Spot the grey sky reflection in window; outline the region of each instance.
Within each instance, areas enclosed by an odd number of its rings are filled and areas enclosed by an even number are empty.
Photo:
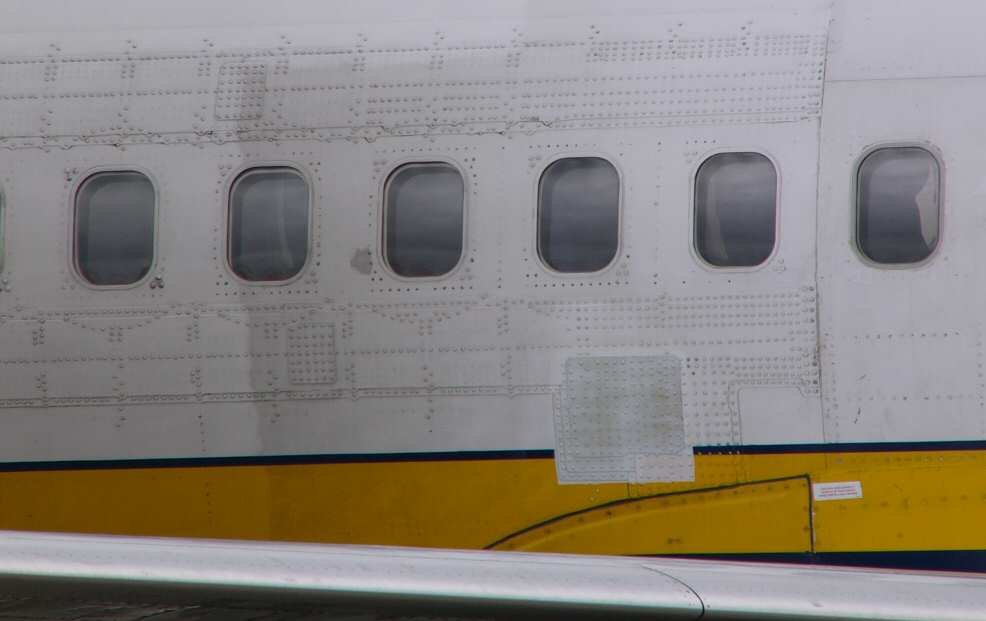
[[[464,183],[461,175],[451,164],[439,163],[409,163],[394,171],[387,181],[385,213],[385,259],[395,273],[404,277],[432,277],[446,274],[458,264],[463,250],[463,229]]]
[[[889,264],[904,264],[922,261],[933,252],[938,243],[940,215],[939,180],[940,171],[937,161],[927,150],[917,147],[890,147],[874,151],[861,162],[858,173],[857,202],[857,241],[860,251],[874,262]]]
[[[695,236],[696,250],[707,263],[717,267],[748,267],[761,264],[770,256],[775,246],[777,175],[772,162],[762,154],[750,152],[714,154],[703,162],[696,175],[695,200]]]
[[[155,191],[153,185],[145,175],[132,171],[96,173],[85,180],[76,194],[76,237],[75,241],[76,263],[81,276],[92,284],[102,286],[125,285],[139,282],[149,271],[153,261],[154,249]]]
[[[280,281],[289,279],[298,274],[307,260],[309,239],[309,190],[307,182],[297,171],[287,168],[259,168],[246,171],[237,178],[231,190],[230,210],[229,257],[231,269],[246,281]]]
[[[595,157],[562,158],[549,165],[542,175],[539,186],[538,251],[545,264],[558,272],[582,273],[599,271],[608,265],[616,255],[619,239],[619,176],[613,165],[604,159]]]

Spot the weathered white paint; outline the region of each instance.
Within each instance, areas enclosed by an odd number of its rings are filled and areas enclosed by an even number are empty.
[[[0,184],[6,204],[6,248],[0,295],[0,426],[0,460],[20,460],[554,448],[552,401],[558,399],[565,361],[575,356],[677,356],[682,362],[682,405],[687,445],[986,439],[980,272],[983,127],[979,103],[986,85],[977,24],[986,10],[978,3],[814,2],[664,2],[509,2],[483,7],[442,2],[390,3],[263,2],[138,4],[107,0],[69,5],[14,1],[0,40]],[[875,144],[923,144],[942,157],[944,186],[944,236],[936,256],[918,268],[884,269],[863,262],[851,245],[852,183],[858,158]],[[76,277],[71,260],[72,195],[87,172],[108,167],[144,169],[159,187],[156,287],[93,290]],[[308,176],[313,188],[312,257],[298,279],[283,286],[237,282],[224,263],[226,192],[238,170],[264,163],[289,163]],[[773,159],[779,175],[778,246],[769,261],[755,269],[717,270],[703,265],[691,247],[693,175],[706,156],[728,150],[758,150]],[[569,154],[609,158],[622,176],[621,250],[613,265],[597,275],[557,275],[540,264],[535,249],[537,179],[548,161]],[[467,192],[463,263],[445,278],[416,281],[396,277],[380,266],[381,187],[388,173],[403,162],[445,160],[463,170]],[[332,344],[311,354],[296,346],[310,336]]]

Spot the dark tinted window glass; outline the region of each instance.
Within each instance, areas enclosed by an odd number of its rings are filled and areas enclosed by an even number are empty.
[[[309,190],[306,180],[297,172],[286,167],[247,170],[236,179],[231,192],[230,209],[229,258],[231,267],[238,276],[249,281],[276,281],[290,279],[301,270],[307,260],[309,232]]]
[[[406,164],[396,170],[388,180],[386,191],[385,222],[385,250],[387,263],[396,274],[406,277],[426,277],[446,274],[458,264],[463,248],[463,222],[464,182],[459,172],[450,165],[442,163]]]
[[[600,271],[612,261],[617,251],[619,239],[619,176],[614,166],[604,159],[594,157],[563,158],[551,164],[544,172],[540,181],[539,198],[538,249],[543,262],[556,271],[570,273]]]
[[[710,264],[719,267],[748,267],[763,263],[772,253],[775,242],[775,224],[777,183],[776,172],[770,160],[761,154],[747,152],[743,153],[724,153],[713,155],[702,164],[696,176],[695,203],[696,248],[703,259]]]
[[[124,285],[139,282],[149,271],[153,262],[154,246],[155,190],[149,179],[141,173],[129,171],[99,173],[91,176],[81,185],[76,198],[76,262],[81,275],[94,285]]]
[[[926,150],[915,147],[881,148],[867,156],[860,165],[858,173],[857,218],[857,239],[859,249],[874,262],[893,264],[917,262],[929,257],[938,243],[940,215],[939,185],[939,167],[936,159]]]

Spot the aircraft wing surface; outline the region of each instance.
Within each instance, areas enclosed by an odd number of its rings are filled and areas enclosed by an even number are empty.
[[[518,618],[719,619],[858,619],[947,621],[986,619],[986,577],[691,560],[531,554],[498,552],[50,534],[0,531],[0,620],[225,621],[292,621],[306,619],[513,619]]]

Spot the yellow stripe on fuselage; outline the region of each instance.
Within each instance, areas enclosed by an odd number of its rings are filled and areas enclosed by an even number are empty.
[[[690,483],[558,485],[553,459],[538,458],[264,465],[219,465],[0,472],[0,528],[122,534],[478,548],[491,546],[548,551],[635,554],[685,554],[986,549],[986,450],[835,453],[696,455],[696,481]],[[812,502],[810,482],[860,481],[863,498]]]

